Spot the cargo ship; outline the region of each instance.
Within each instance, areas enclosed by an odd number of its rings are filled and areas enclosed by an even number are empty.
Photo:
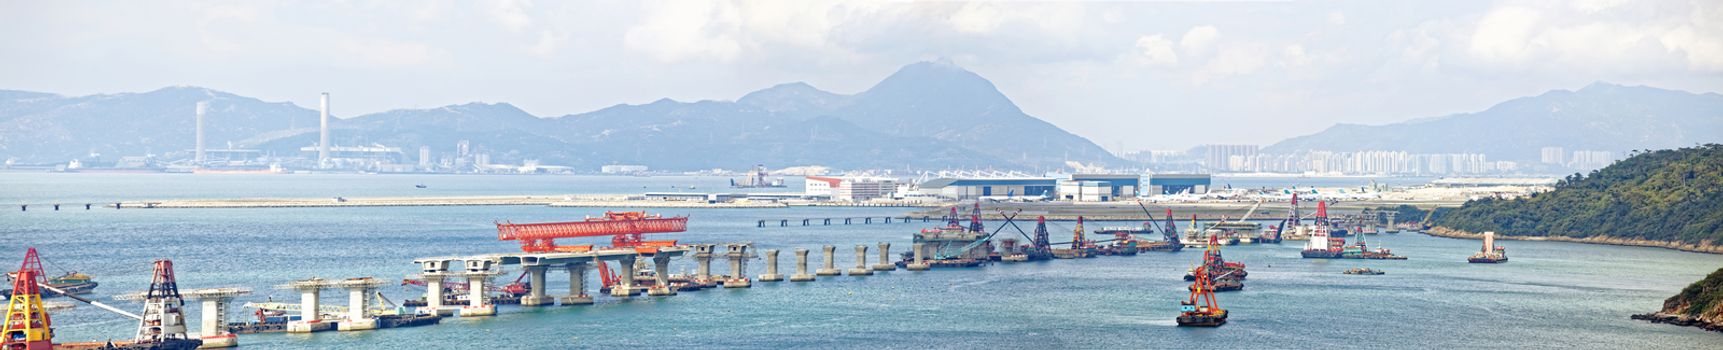
[[[1506,256],[1504,247],[1494,245],[1495,232],[1484,232],[1483,245],[1481,250],[1468,258],[1468,263],[1501,263],[1509,260]]]

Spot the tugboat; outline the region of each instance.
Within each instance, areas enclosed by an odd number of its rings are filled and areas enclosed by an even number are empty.
[[[1485,232],[1481,251],[1468,258],[1468,263],[1499,263],[1506,262],[1508,259],[1505,254],[1505,247],[1494,246],[1494,232]]]
[[[1217,245],[1211,244],[1209,250],[1205,251],[1205,263],[1197,268],[1195,280],[1189,289],[1191,290],[1188,300],[1181,301],[1181,313],[1175,319],[1178,325],[1184,327],[1217,327],[1225,324],[1229,313],[1217,305],[1214,294],[1214,282],[1210,277],[1209,265],[1207,262],[1214,260],[1218,257],[1212,257]]]
[[[1382,271],[1370,268],[1353,268],[1343,271],[1343,274],[1352,275],[1382,275],[1386,273]]]

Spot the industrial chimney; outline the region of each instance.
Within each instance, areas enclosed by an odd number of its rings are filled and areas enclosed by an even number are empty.
[[[321,114],[320,119],[320,136],[318,146],[318,161],[319,167],[328,167],[329,149],[329,93],[325,92],[321,94],[320,107]]]
[[[208,105],[208,101],[201,101],[196,103],[195,139],[194,162],[196,166],[200,167],[206,162],[205,148],[205,116]]]

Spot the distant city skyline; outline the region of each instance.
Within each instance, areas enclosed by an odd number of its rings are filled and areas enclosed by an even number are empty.
[[[244,3],[0,2],[0,38],[10,49],[0,69],[0,88],[75,95],[147,91],[170,85],[195,85],[315,108],[319,91],[343,96],[335,115],[348,117],[400,108],[428,108],[476,101],[512,103],[538,116],[558,116],[657,100],[728,100],[779,83],[802,81],[829,91],[855,94],[907,62],[945,58],[987,77],[1025,111],[1114,151],[1178,149],[1213,143],[1265,145],[1341,123],[1380,124],[1480,110],[1500,101],[1556,89],[1576,90],[1596,80],[1710,93],[1723,88],[1723,6],[1701,2],[1623,2],[1619,1],[1411,3],[1233,2],[964,3],[960,2],[599,2],[565,3],[428,1],[424,2],[248,2]]]

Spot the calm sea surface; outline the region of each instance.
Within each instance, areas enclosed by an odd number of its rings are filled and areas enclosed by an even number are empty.
[[[752,289],[688,292],[672,297],[607,298],[587,307],[501,308],[500,316],[474,319],[448,318],[439,326],[347,333],[244,335],[244,349],[431,349],[506,348],[532,349],[700,346],[726,348],[1191,348],[1535,348],[1716,348],[1723,345],[1723,334],[1629,320],[1628,315],[1658,309],[1665,297],[1723,265],[1723,256],[1657,249],[1545,242],[1504,242],[1513,261],[1500,265],[1474,265],[1463,262],[1479,243],[1404,233],[1369,237],[1411,261],[1331,261],[1298,259],[1299,243],[1226,247],[1227,259],[1250,264],[1246,291],[1219,294],[1222,306],[1232,311],[1231,323],[1218,329],[1175,328],[1176,301],[1186,297],[1182,273],[1200,259],[1200,251],[986,266],[978,269],[888,272],[869,277],[838,277],[802,284],[757,282]],[[184,198],[559,194],[657,191],[694,186],[696,191],[727,191],[723,177],[448,176],[332,175],[218,176],[0,173],[0,261],[14,261],[28,246],[40,249],[51,273],[73,270],[96,275],[100,297],[146,288],[150,260],[174,259],[182,288],[250,286],[258,293],[244,301],[297,299],[292,293],[269,288],[295,279],[373,276],[393,281],[416,271],[412,258],[514,251],[515,243],[495,240],[494,220],[525,222],[577,219],[603,209],[525,206],[123,210],[18,210],[15,204]],[[786,209],[650,209],[655,212],[692,215],[689,232],[659,236],[688,242],[753,242],[761,249],[785,249],[781,268],[789,273],[793,248],[816,250],[823,244],[839,245],[838,266],[854,266],[853,245],[891,242],[895,251],[905,249],[912,230],[935,224],[903,223],[822,227],[754,228],[759,219],[882,216],[904,213],[894,208],[790,208]],[[93,307],[83,306],[53,314],[60,341],[127,339],[136,324]],[[1359,186],[1369,179],[1230,179],[1234,187],[1309,185]],[[390,286],[383,291],[396,301],[422,294],[421,290]],[[1383,276],[1346,276],[1339,271],[1362,266],[1386,270]],[[563,294],[567,274],[551,273],[552,294]],[[1056,237],[1067,235],[1070,223],[1051,223]],[[344,303],[344,293],[328,292],[325,303]],[[692,262],[676,261],[675,271],[692,270]],[[749,274],[764,271],[758,260]]]

